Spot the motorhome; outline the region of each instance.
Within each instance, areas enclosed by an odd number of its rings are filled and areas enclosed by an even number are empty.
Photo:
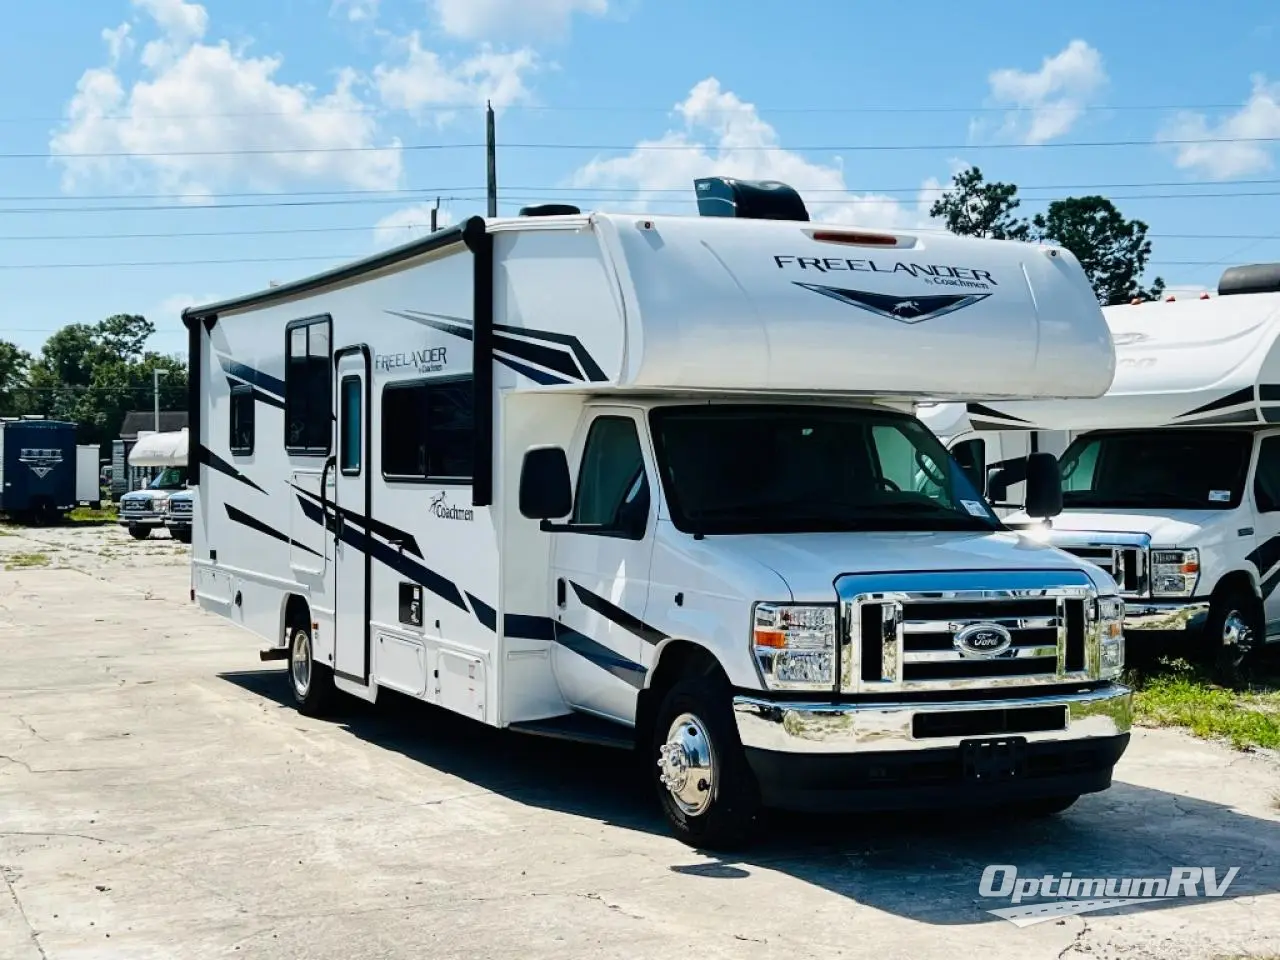
[[[954,430],[953,443],[994,440],[1004,450],[1012,438],[1070,437],[1061,457],[1065,511],[1047,526],[1015,510],[1004,518],[1011,525],[1036,529],[1043,539],[1102,566],[1117,579],[1126,603],[1125,634],[1143,646],[1188,648],[1223,671],[1235,671],[1250,652],[1280,639],[1280,420],[1280,264],[1231,267],[1220,278],[1217,295],[1113,306],[1103,309],[1118,354],[1114,383],[1102,399],[1070,401],[991,402],[966,411],[975,433]],[[1022,473],[1012,459],[996,466],[993,500],[1017,500],[1004,492]],[[965,450],[965,456],[981,460],[982,451]]]
[[[1119,682],[1125,649],[1116,583],[1097,566],[1004,529],[962,468],[910,411],[915,399],[1099,397],[1111,383],[1115,351],[1079,263],[1059,247],[816,225],[786,185],[717,180],[698,182],[702,216],[668,217],[535,208],[508,219],[476,218],[326,274],[183,312],[189,335],[192,480],[198,492],[191,565],[193,599],[258,636],[262,658],[287,660],[287,687],[302,712],[323,714],[337,691],[370,701],[390,689],[510,731],[614,744],[636,751],[674,834],[687,843],[718,848],[747,841],[764,807],[831,810],[982,805],[1047,815],[1107,786],[1129,739],[1130,691]],[[1032,458],[1029,508],[1048,517],[1061,507],[1056,461]]]
[[[178,431],[144,432],[129,451],[128,464],[131,471],[142,469],[155,470],[155,475],[143,488],[126,493],[120,498],[117,522],[136,539],[148,539],[153,531],[170,526],[171,507],[179,507],[183,512],[171,529],[176,539],[189,539],[190,525],[188,521],[193,502],[191,498],[172,501],[173,496],[186,490],[188,483],[188,429]]]

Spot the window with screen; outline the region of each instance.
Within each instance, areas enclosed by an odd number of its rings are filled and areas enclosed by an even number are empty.
[[[342,380],[340,398],[340,469],[344,475],[358,475],[361,469],[362,449],[362,381],[357,377],[347,377]]]
[[[331,317],[323,316],[289,323],[286,333],[285,407],[286,448],[291,454],[326,456],[330,453],[332,416]]]
[[[395,481],[470,484],[473,474],[473,397],[472,377],[467,377],[444,380],[420,381],[385,385],[382,392],[381,435],[381,468],[384,478]]]
[[[255,427],[255,403],[252,386],[247,385],[238,385],[231,388],[230,403],[230,450],[234,456],[245,456],[252,455],[254,451]]]

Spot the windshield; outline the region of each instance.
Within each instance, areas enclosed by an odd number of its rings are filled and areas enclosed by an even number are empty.
[[[185,470],[175,467],[166,468],[148,485],[148,489],[157,490],[176,490],[185,488]]]
[[[1177,430],[1156,429],[1144,431],[1091,432],[1076,439],[1060,458],[1065,507],[1179,509],[1232,509],[1240,503],[1251,450],[1251,436],[1245,432],[1197,429]]]
[[[651,416],[658,467],[675,526],[687,532],[731,534],[868,530],[953,530],[990,531],[1002,528],[941,443],[917,419],[894,412],[796,405],[691,405],[657,408]]]

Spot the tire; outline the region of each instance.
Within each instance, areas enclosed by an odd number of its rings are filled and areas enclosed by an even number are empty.
[[[171,531],[171,535],[173,539],[185,544],[191,544],[193,539],[192,533],[189,529],[185,531]]]
[[[647,765],[663,811],[677,838],[689,846],[711,850],[729,850],[745,846],[753,839],[761,814],[760,792],[737,733],[732,714],[730,688],[722,675],[681,677],[667,692],[656,713]]]
[[[318,717],[326,715],[330,712],[336,692],[332,672],[327,666],[314,662],[314,651],[309,628],[301,624],[296,624],[290,627],[288,668],[286,672],[286,680],[296,708],[304,715]]]
[[[1253,591],[1231,586],[1213,599],[1204,628],[1201,645],[1202,657],[1216,681],[1229,685],[1242,682],[1253,654],[1263,645],[1264,630],[1261,606]]]
[[[1056,815],[1068,809],[1079,799],[1079,795],[1066,795],[1064,796],[1040,798],[1011,804],[1007,810],[1012,816],[1023,819],[1041,819]]]
[[[149,527],[135,525],[128,527],[128,532],[134,539],[143,540],[149,538],[151,531]]]

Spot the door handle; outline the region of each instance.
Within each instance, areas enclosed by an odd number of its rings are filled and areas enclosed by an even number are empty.
[[[556,588],[556,603],[559,608],[564,608],[566,605],[567,594],[566,589],[566,580],[562,577],[557,579]]]

